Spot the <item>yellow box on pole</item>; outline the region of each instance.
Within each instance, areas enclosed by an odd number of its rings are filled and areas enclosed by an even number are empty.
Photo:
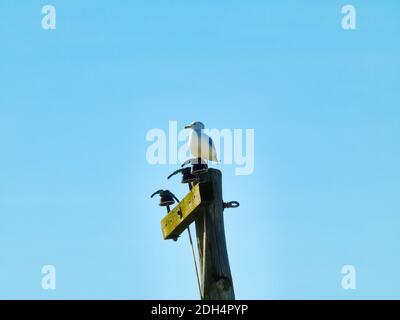
[[[161,227],[164,240],[171,239],[175,239],[195,220],[196,216],[200,209],[202,202],[201,189],[201,184],[196,184],[192,189],[177,205],[177,206],[168,213],[161,221]]]

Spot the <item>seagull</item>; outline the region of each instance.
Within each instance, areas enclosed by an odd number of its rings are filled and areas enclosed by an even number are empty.
[[[203,123],[198,121],[194,121],[189,125],[185,126],[185,129],[192,129],[189,139],[188,145],[193,157],[216,162],[219,162],[216,152],[215,146],[211,138],[202,131],[205,127]]]

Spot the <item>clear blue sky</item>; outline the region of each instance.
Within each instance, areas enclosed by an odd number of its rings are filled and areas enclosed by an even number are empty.
[[[177,243],[162,240],[159,221],[165,213],[148,196],[158,188],[169,188],[182,198],[187,188],[165,178],[176,166],[151,166],[146,161],[146,132],[152,128],[167,129],[169,120],[177,120],[179,127],[198,119],[213,128],[255,128],[255,172],[249,176],[234,176],[234,166],[222,165],[225,200],[240,200],[241,208],[225,212],[225,223],[230,261],[237,298],[250,299],[305,298],[400,298],[400,168],[400,3],[396,1],[123,1],[0,1],[0,298],[28,298],[39,299],[78,298],[189,299],[199,297],[186,234]],[[41,27],[41,7],[49,2],[57,8],[57,30],[44,32]],[[341,7],[349,2],[357,8],[357,30],[345,31],[341,28]],[[41,267],[52,263],[57,269],[57,290],[45,292],[41,287]],[[357,290],[347,291],[341,288],[341,267],[346,264],[355,265],[357,272]]]

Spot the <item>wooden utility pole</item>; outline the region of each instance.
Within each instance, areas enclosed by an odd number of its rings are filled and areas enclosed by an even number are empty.
[[[213,169],[209,169],[206,177],[200,177],[208,182],[213,194],[212,199],[204,207],[195,222],[197,242],[201,269],[200,273],[201,277],[203,297],[204,300],[231,300],[235,299],[233,284],[230,268],[226,244],[223,211],[224,209],[222,195],[222,176],[221,171]]]
[[[226,205],[223,201],[222,194],[222,176],[221,171],[211,168],[198,176],[198,180],[193,183],[191,190],[178,204],[175,208],[168,213],[161,221],[161,226],[164,239],[172,239],[176,240],[183,231],[193,222],[195,222],[197,243],[199,255],[199,259],[201,283],[202,299],[207,300],[231,300],[235,299],[232,277],[230,269],[225,236],[223,211]],[[238,204],[230,207],[236,207]]]

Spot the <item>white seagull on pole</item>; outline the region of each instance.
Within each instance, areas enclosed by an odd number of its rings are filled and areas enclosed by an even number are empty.
[[[192,129],[189,139],[188,145],[191,152],[194,157],[206,160],[218,162],[216,151],[214,144],[211,138],[203,132],[205,127],[203,123],[198,121],[196,121],[185,127],[185,129]]]

